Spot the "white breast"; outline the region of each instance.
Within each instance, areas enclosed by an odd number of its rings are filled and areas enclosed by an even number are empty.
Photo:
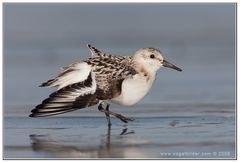
[[[123,81],[122,86],[122,90],[121,95],[111,100],[111,102],[123,105],[129,106],[134,104],[141,100],[148,92],[150,89],[152,85],[155,78],[156,77],[152,77],[148,79],[150,80],[146,80],[146,77],[143,76],[143,74],[137,74],[131,78],[130,78]]]

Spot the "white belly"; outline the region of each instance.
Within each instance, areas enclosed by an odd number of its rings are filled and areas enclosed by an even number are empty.
[[[123,105],[129,106],[134,104],[141,100],[148,92],[153,84],[154,78],[151,78],[147,81],[145,77],[137,74],[133,78],[129,79],[123,81],[122,86],[122,90],[121,94],[117,97],[111,100],[111,102]]]

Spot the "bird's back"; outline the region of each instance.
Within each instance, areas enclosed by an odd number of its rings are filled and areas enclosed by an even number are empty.
[[[99,92],[99,98],[104,100],[113,98],[117,96],[121,93],[121,89],[122,83],[124,79],[130,78],[137,73],[134,67],[134,63],[133,62],[132,57],[122,56],[116,56],[109,54],[103,54],[105,55],[100,55],[96,57],[90,58],[84,62],[88,63],[87,64],[91,65],[93,73],[95,74],[98,92]]]

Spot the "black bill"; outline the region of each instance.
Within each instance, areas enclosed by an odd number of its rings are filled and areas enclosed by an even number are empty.
[[[183,70],[179,68],[173,64],[172,64],[165,60],[163,60],[163,63],[162,63],[164,67],[166,67],[174,69],[178,71],[182,71]]]

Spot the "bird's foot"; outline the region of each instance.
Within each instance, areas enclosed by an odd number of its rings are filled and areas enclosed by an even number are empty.
[[[115,112],[115,117],[119,119],[125,123],[128,123],[128,121],[134,121],[134,118],[132,118],[126,117],[120,114],[116,113]]]
[[[108,125],[111,126],[110,115],[112,115],[119,119],[125,123],[128,123],[128,121],[134,121],[134,118],[132,118],[126,117],[118,113],[113,112],[109,110],[109,104],[105,107],[107,108],[103,108],[102,104],[101,103],[98,107],[99,111],[104,112],[108,121]]]

